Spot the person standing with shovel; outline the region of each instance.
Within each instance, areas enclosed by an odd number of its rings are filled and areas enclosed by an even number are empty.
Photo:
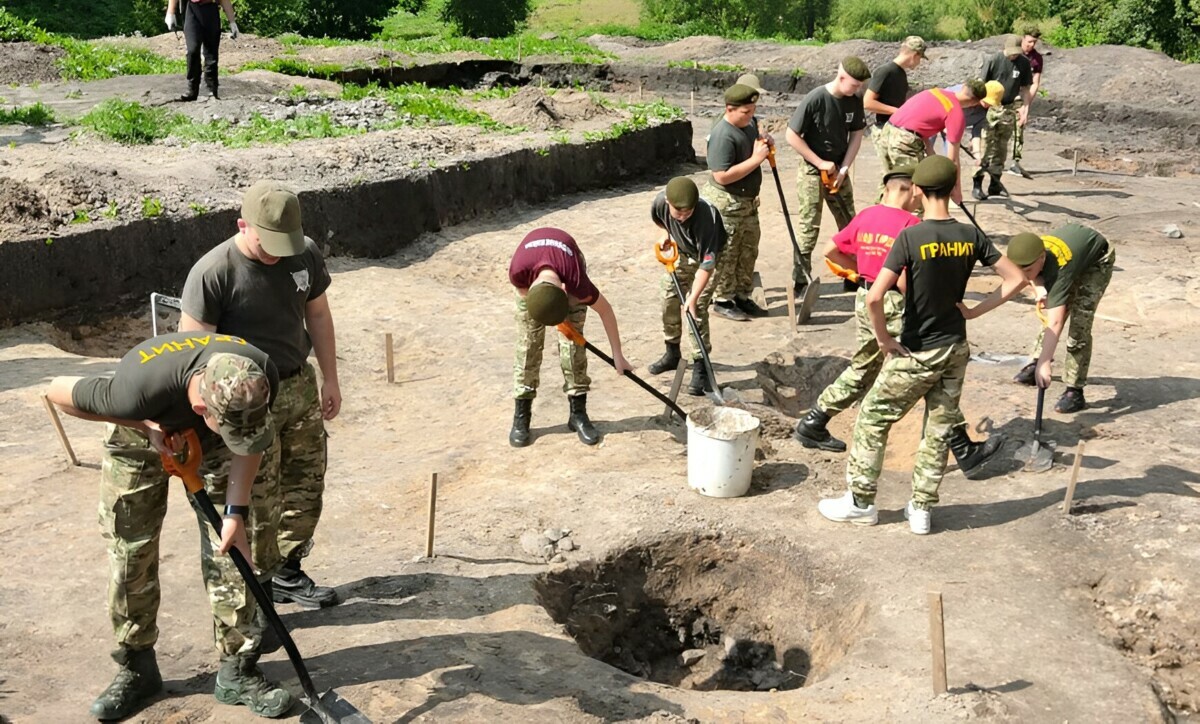
[[[183,29],[186,41],[187,80],[188,86],[187,91],[179,97],[179,101],[188,102],[198,99],[201,78],[201,48],[204,56],[203,76],[212,98],[219,99],[218,60],[221,29],[219,6],[223,9],[229,23],[231,39],[236,39],[239,33],[234,10],[231,0],[168,0],[165,22],[169,31],[176,31],[178,3],[184,3],[184,18]]]

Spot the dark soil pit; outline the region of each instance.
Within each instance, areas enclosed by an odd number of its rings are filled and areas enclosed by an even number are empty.
[[[536,598],[556,623],[563,624],[585,654],[639,677],[692,690],[770,691],[795,689],[822,678],[844,657],[852,641],[860,640],[868,609],[849,581],[836,580],[799,551],[713,534],[676,536],[629,547],[603,559],[540,575],[534,582]]]
[[[812,343],[798,338],[776,352],[772,353],[755,365],[756,381],[761,388],[766,402],[789,417],[801,417],[815,402],[825,388],[836,379],[848,365],[848,359],[832,354],[823,354],[806,346]]]
[[[50,342],[55,346],[69,353],[90,357],[107,358],[120,358],[136,345],[153,336],[148,307],[144,311],[126,316],[116,316],[87,321],[61,320],[53,324]],[[160,310],[159,334],[176,331],[178,313],[171,310]]]

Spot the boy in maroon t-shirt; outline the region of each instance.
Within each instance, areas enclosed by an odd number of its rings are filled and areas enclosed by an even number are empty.
[[[514,373],[515,413],[509,440],[513,447],[524,447],[530,443],[531,406],[537,390],[544,347],[545,328],[567,321],[582,334],[588,306],[593,307],[599,314],[609,340],[618,373],[623,374],[633,368],[623,356],[616,317],[610,304],[588,277],[585,259],[574,239],[563,230],[545,227],[532,231],[523,238],[510,263],[509,278],[516,290],[516,317],[518,328]],[[601,438],[587,416],[586,401],[590,385],[585,349],[563,337],[559,337],[560,359],[564,377],[564,388],[570,403],[569,429],[576,432],[584,444],[595,445]]]

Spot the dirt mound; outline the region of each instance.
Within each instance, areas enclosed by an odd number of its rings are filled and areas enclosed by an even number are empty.
[[[0,178],[0,226],[22,226],[31,222],[37,224],[49,221],[51,210],[45,197],[37,190],[26,183],[9,178]]]
[[[58,47],[26,42],[0,43],[0,84],[24,84],[57,81],[61,77],[56,61],[65,55],[65,51]]]
[[[514,126],[521,126],[533,130],[544,130],[577,126],[588,121],[600,118],[610,119],[620,115],[597,102],[586,92],[562,90],[551,95],[539,87],[527,86],[508,98],[490,100],[479,104],[478,108],[499,122]]]

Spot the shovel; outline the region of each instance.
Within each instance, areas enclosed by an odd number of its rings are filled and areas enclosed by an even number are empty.
[[[962,202],[956,202],[956,204],[964,213],[979,232],[987,238],[987,235],[978,224],[975,218]]]
[[[612,367],[616,367],[614,359],[586,340],[583,335],[579,332],[568,322],[562,322],[555,328],[569,340],[577,345],[583,346]],[[624,375],[665,404],[674,412],[679,415],[681,420],[686,419],[687,413],[668,397],[650,385],[630,371],[625,373]]]
[[[300,717],[301,724],[372,724],[369,719],[332,689],[319,696],[294,641],[275,610],[271,601],[240,550],[233,548],[228,553],[281,642],[296,672],[303,692],[302,699],[309,708]],[[184,459],[180,461],[177,457],[165,453],[161,455],[164,468],[169,473],[181,478],[186,488],[216,532],[220,535],[222,520],[205,489],[198,471],[203,454],[198,436],[193,429],[181,435],[185,443]]]
[[[656,258],[666,267],[668,275],[672,280],[674,287],[695,342],[699,350],[711,389],[706,390],[706,394],[716,405],[724,405],[725,401],[722,396],[710,360],[697,324],[687,307],[686,300],[678,280],[674,275],[679,259],[679,252],[678,247],[673,240],[668,239],[665,247],[660,247],[656,242],[655,247]]]
[[[1032,441],[1021,446],[1015,454],[1016,459],[1024,464],[1023,471],[1038,473],[1048,471],[1053,465],[1054,443],[1041,440],[1044,401],[1046,388],[1038,387],[1034,435]]]
[[[807,280],[807,285],[798,312],[795,312],[794,290],[790,281],[787,286],[789,315],[792,319],[793,333],[795,333],[795,325],[807,322],[811,315],[816,302],[820,295],[820,282],[812,276],[808,269],[801,265],[801,269]],[[787,206],[783,187],[778,173],[774,148],[771,148],[768,158],[792,246],[798,258],[802,256],[794,231]]]

